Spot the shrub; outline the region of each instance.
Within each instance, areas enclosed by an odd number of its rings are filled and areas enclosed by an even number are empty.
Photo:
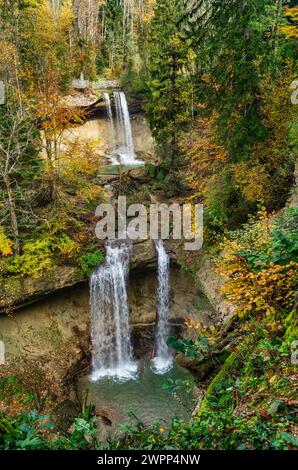
[[[91,244],[86,247],[85,252],[78,260],[79,268],[82,273],[87,276],[90,276],[95,268],[99,266],[104,260],[104,255],[101,250],[97,249],[96,245]]]
[[[222,244],[222,256],[216,261],[217,269],[227,280],[222,290],[228,300],[236,305],[239,313],[245,313],[252,310],[266,314],[275,313],[280,309],[289,310],[293,307],[298,286],[298,238],[297,234],[298,218],[298,212],[297,208],[287,208],[282,215],[270,219],[265,211],[261,211],[257,219],[251,219],[242,229],[232,233]]]

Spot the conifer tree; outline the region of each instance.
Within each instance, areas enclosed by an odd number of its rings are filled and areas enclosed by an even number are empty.
[[[260,84],[264,77],[274,74],[275,68],[279,60],[280,49],[276,46],[282,22],[283,5],[285,1],[265,0],[184,0],[186,12],[183,19],[184,32],[191,38],[196,54],[198,100],[207,103],[210,110],[218,113],[218,127],[222,143],[228,151],[232,162],[242,161],[249,158],[252,145],[266,137],[266,130],[262,124],[262,117],[260,109]]]
[[[30,199],[34,193],[34,179],[38,173],[40,168],[40,161],[38,157],[38,141],[39,133],[29,115],[23,111],[25,110],[14,103],[8,102],[7,104],[0,107],[0,194],[2,201],[0,215],[2,218],[1,222],[7,222],[7,214],[9,216],[11,233],[13,239],[16,252],[20,251],[20,220],[24,221],[24,210],[30,203]]]
[[[149,46],[150,52],[148,67],[148,75],[149,97],[147,107],[147,112],[153,133],[159,143],[166,147],[167,155],[173,163],[174,157],[177,153],[177,139],[180,131],[190,122],[191,112],[191,72],[190,68],[191,60],[191,51],[189,47],[189,41],[184,39],[179,25],[183,12],[183,2],[179,0],[159,0],[156,6],[152,22]]]

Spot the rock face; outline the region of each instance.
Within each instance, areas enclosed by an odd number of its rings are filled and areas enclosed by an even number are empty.
[[[0,313],[12,313],[21,308],[34,303],[53,293],[57,294],[61,290],[69,287],[76,286],[82,283],[87,283],[87,278],[74,267],[66,266],[56,266],[53,270],[46,273],[42,276],[38,278],[26,277],[10,277],[5,284],[1,285],[0,296]],[[137,271],[147,270],[156,266],[156,253],[154,248],[154,244],[150,239],[146,241],[134,244],[131,261],[131,271]]]
[[[60,349],[65,344],[70,340],[77,344],[76,347],[79,348],[79,339],[84,336],[88,336],[88,305],[89,297],[88,288],[85,284],[74,287],[55,292],[55,295],[44,299],[22,309],[10,316],[5,316],[0,318],[0,338],[4,341],[6,348],[6,361],[14,357],[24,355],[28,358],[37,359],[42,355],[49,355]]]
[[[131,318],[133,326],[133,342],[137,358],[148,357],[152,356],[154,348],[155,327],[157,319],[156,302],[157,278],[156,273],[153,269],[149,271],[132,272],[130,283],[131,287],[129,297],[131,314]],[[170,275],[170,282],[171,286],[170,295],[170,335],[176,336],[181,334],[184,329],[184,321],[186,317],[202,322],[205,326],[211,324],[215,318],[215,312],[208,300],[201,290],[195,287],[191,276],[173,266]]]
[[[220,291],[223,284],[223,281],[220,275],[215,272],[214,266],[211,260],[209,255],[206,253],[202,253],[200,257],[199,267],[196,273],[197,280],[198,279],[203,291],[209,300],[215,310],[217,314],[217,319],[223,321],[235,314],[235,308],[232,304],[225,301]]]
[[[87,283],[83,283],[55,292],[55,296],[50,296],[31,305],[23,308],[11,316],[4,316],[0,318],[0,339],[5,343],[5,361],[13,361],[19,357],[26,357],[26,360],[53,363],[53,367],[60,367],[62,371],[62,376],[66,377],[70,369],[76,372],[78,363],[83,361],[83,365],[88,364],[90,355],[89,323],[90,319],[89,298],[89,287]],[[132,270],[129,286],[129,300],[134,341],[137,358],[151,352],[156,316],[156,270],[142,271]],[[175,328],[180,328],[186,315],[204,323],[208,324],[212,321],[213,309],[200,291],[193,287],[191,279],[183,272],[173,268],[171,272],[171,300],[170,319],[174,333]]]
[[[0,297],[0,313],[10,313],[15,310],[35,302],[50,294],[84,281],[84,276],[78,273],[74,267],[66,266],[56,266],[53,270],[38,278],[26,277],[22,278],[12,277],[7,280],[6,284],[2,285]]]
[[[133,248],[131,255],[131,271],[141,271],[156,267],[156,252],[153,240],[148,240],[140,242],[134,243]]]
[[[221,289],[223,285],[223,279],[216,271],[210,255],[203,248],[202,250],[194,254],[196,263],[195,262],[196,268],[194,274],[197,284],[208,300],[216,313],[216,320],[219,322],[223,322],[235,314],[235,307],[230,303],[226,302],[221,292]],[[166,244],[168,253],[170,253],[172,259],[178,262],[184,259],[184,242],[174,240],[169,240]]]
[[[82,142],[85,140],[97,141],[101,151],[102,155],[108,157],[108,156],[113,145],[110,125],[107,119],[102,118],[100,119],[91,119],[85,122],[83,125],[77,126],[69,130],[65,131],[64,138],[72,141],[77,138]],[[131,122],[135,152],[138,158],[146,162],[156,162],[155,149],[155,143],[145,118],[140,114],[131,117]]]
[[[170,322],[174,325],[181,325],[186,317],[201,321],[207,325],[213,321],[214,311],[202,291],[195,287],[191,278],[188,274],[181,270],[174,267],[171,269],[170,280],[171,287],[170,294]],[[130,292],[129,296],[131,313],[131,318],[132,324],[138,327],[145,325],[154,325],[156,321],[156,300],[157,278],[155,270],[140,272],[132,272],[130,280]]]

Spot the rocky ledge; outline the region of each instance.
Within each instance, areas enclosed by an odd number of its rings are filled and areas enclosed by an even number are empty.
[[[0,302],[0,313],[11,313],[21,308],[37,302],[50,295],[68,288],[83,284],[87,284],[88,278],[75,267],[71,266],[55,266],[51,271],[45,272],[42,276],[37,278],[27,277],[8,277],[1,287]],[[199,268],[196,273],[196,281],[189,278],[189,288],[193,291],[199,290],[208,300],[212,309],[216,312],[218,319],[224,320],[234,313],[233,306],[225,301],[220,293],[221,281],[220,277],[215,273],[213,265],[208,254],[202,252],[200,256]],[[142,278],[142,274],[157,268],[156,252],[154,242],[149,240],[134,243],[131,256],[131,262],[130,269],[132,278]],[[171,256],[172,265],[176,266],[181,254],[179,245],[169,242],[167,248]],[[180,316],[177,312],[176,318]],[[186,277],[185,273],[181,278]]]
[[[0,302],[0,313],[12,313],[13,311],[36,302],[49,295],[60,290],[70,287],[85,281],[84,275],[79,273],[75,267],[65,266],[56,266],[50,271],[46,272],[41,276],[37,278],[29,277],[21,277],[11,276],[5,280],[1,287]]]
[[[21,308],[37,302],[55,292],[84,283],[88,283],[88,278],[75,267],[71,266],[56,266],[51,270],[46,272],[41,276],[37,278],[29,277],[20,277],[12,276],[3,281],[0,292],[0,313],[10,313]],[[144,242],[136,243],[133,248],[131,262],[131,272],[148,270],[156,266],[156,255],[153,242],[150,239]]]

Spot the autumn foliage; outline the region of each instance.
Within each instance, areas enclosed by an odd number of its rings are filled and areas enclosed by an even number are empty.
[[[298,39],[298,6],[290,8],[289,7],[285,8],[285,15],[289,20],[289,24],[285,25],[284,25],[280,28],[282,32],[283,33],[288,37],[292,39]]]
[[[187,133],[181,143],[181,147],[186,156],[188,165],[187,170],[186,182],[191,191],[191,199],[200,200],[208,205],[208,185],[211,184],[213,176],[222,168],[227,159],[227,153],[221,145],[217,142],[215,123],[218,116],[214,115],[209,118],[200,117],[195,121],[192,134]]]
[[[259,218],[250,221],[243,229],[232,234],[221,245],[222,254],[216,261],[217,271],[223,275],[226,281],[222,290],[227,299],[236,305],[239,315],[252,311],[262,315],[272,315],[284,310],[289,311],[294,307],[298,284],[298,249],[297,226],[297,209],[287,209],[283,216],[271,219],[264,210],[259,213]]]

